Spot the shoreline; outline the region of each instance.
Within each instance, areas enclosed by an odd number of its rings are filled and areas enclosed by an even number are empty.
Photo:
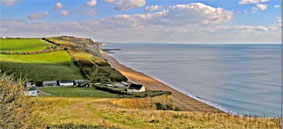
[[[222,113],[226,112],[227,113],[232,113],[228,111],[219,107],[217,109],[217,105],[209,104],[201,100],[196,97],[186,93],[183,93],[177,90],[177,88],[173,87],[170,86],[159,79],[152,77],[132,69],[119,63],[116,59],[106,53],[101,54],[108,62],[111,66],[120,72],[126,77],[127,77],[130,82],[143,84],[147,90],[159,90],[168,91],[172,92],[172,96],[174,105],[180,108],[185,111],[192,111],[207,112]]]

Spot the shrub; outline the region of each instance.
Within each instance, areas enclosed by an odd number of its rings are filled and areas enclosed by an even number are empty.
[[[34,103],[31,99],[24,95],[23,86],[24,80],[22,79],[15,79],[15,77],[11,75],[9,76],[5,74],[0,74],[0,128],[7,129],[11,129],[32,128],[33,122],[32,112]]]

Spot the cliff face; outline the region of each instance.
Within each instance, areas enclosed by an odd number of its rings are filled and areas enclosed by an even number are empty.
[[[95,42],[95,41],[92,40],[87,38],[78,38],[70,36],[62,36],[57,39],[59,39],[75,43],[75,45],[79,47],[80,48],[82,48],[87,52],[97,56],[101,58],[103,58],[102,54],[100,53],[101,47],[100,49],[100,44]]]
[[[96,43],[96,42],[90,39],[84,38],[80,38],[68,36],[60,36],[62,37],[58,37],[42,38],[45,40],[51,43],[55,44],[60,48],[65,50],[69,52],[69,54],[73,57],[74,61],[74,62],[81,70],[84,76],[90,80],[92,80],[96,82],[119,81],[127,81],[127,78],[124,76],[118,71],[112,68],[108,62],[104,59],[102,54],[101,53],[100,43]]]

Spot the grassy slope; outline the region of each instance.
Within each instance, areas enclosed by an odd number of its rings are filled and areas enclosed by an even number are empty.
[[[96,88],[86,87],[82,88],[76,87],[41,87],[38,89],[44,92],[52,95],[53,96],[71,97],[96,97],[107,98],[111,98],[118,97],[118,95],[103,91],[99,90],[94,89]]]
[[[35,81],[51,80],[70,79],[79,79],[83,78],[79,70],[73,63],[70,55],[65,51],[57,51],[55,52],[47,53],[31,55],[1,55],[0,53],[0,69],[5,72],[12,72],[18,75],[22,74],[22,76],[27,76],[28,79],[31,79]]]
[[[76,125],[80,124],[87,125],[96,125],[113,126],[123,128],[129,128],[133,129],[138,128],[169,128],[173,129],[178,128],[211,128],[228,129],[233,128],[237,129],[252,128],[280,128],[281,124],[279,119],[257,118],[253,118],[234,116],[228,115],[226,114],[193,112],[173,111],[166,111],[143,109],[138,109],[128,108],[121,106],[116,106],[110,101],[114,101],[118,99],[81,98],[39,97],[38,99],[39,105],[35,112],[39,112],[42,119],[46,119],[46,124],[51,125],[58,125],[72,123]],[[148,99],[143,99],[144,101],[148,101]]]
[[[24,52],[33,51],[42,50],[46,48],[46,47],[53,46],[53,44],[51,44],[43,40],[39,39],[0,39],[0,51],[4,51],[19,52]]]

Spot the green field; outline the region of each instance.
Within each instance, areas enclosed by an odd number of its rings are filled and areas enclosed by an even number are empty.
[[[73,64],[71,56],[65,51],[57,51],[55,52],[48,53],[29,55],[4,55],[0,54],[0,68],[2,72],[15,73],[16,76],[26,76],[27,79],[31,79],[35,81],[54,80],[67,80],[82,79],[83,77],[80,72],[79,68],[77,67]]]
[[[38,89],[44,92],[53,95],[51,96],[68,97],[93,97],[108,98],[112,98],[119,97],[118,95],[107,92],[90,87],[86,87],[82,88],[78,87],[39,87]]]
[[[46,47],[53,46],[53,44],[51,44],[41,39],[36,38],[34,39],[0,39],[0,51],[17,52],[27,52],[41,50],[45,49]]]

